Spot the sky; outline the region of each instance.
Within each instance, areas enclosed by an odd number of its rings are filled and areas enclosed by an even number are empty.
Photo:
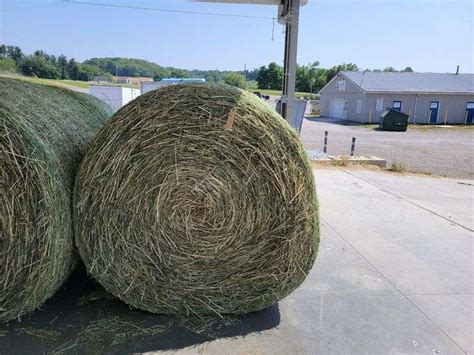
[[[204,3],[164,0],[87,0],[95,3],[177,10],[258,16],[264,18],[244,18],[176,13],[75,4],[61,0],[0,0],[0,43],[20,46],[28,54],[39,48],[55,55],[63,54],[81,61],[93,57],[124,57],[146,59],[161,65],[190,69],[209,69],[232,70],[251,69],[273,62],[283,63],[284,27],[276,23],[273,31],[273,18],[277,13],[276,6],[241,4]],[[463,73],[474,73],[474,5],[472,0],[309,0],[308,4],[301,8],[298,55],[298,63],[303,64],[319,61],[323,68],[346,62],[356,63],[361,69],[376,69],[391,66],[401,70],[408,66],[419,72],[453,72],[459,64]]]

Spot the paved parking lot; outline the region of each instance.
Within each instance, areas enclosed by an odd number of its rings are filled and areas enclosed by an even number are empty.
[[[387,132],[374,130],[373,127],[348,125],[344,125],[343,121],[328,119],[323,120],[319,119],[311,121],[306,118],[303,123],[301,137],[307,149],[323,149],[324,130],[329,132],[329,138],[328,153],[333,155],[342,154],[349,154],[352,137],[356,137],[356,154],[365,155],[373,155],[387,160],[389,164],[396,162],[403,164],[410,171],[435,174],[436,175],[461,178],[474,178],[474,128],[444,128],[410,129],[406,132]]]

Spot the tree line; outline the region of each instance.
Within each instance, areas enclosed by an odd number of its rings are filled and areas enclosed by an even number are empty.
[[[0,49],[0,72],[17,72],[27,76],[33,76],[50,79],[65,79],[87,81],[91,81],[98,77],[104,77],[111,82],[114,76],[139,77],[150,77],[157,81],[168,77],[183,78],[196,77],[205,78],[207,82],[217,83],[222,82],[236,83],[241,86],[240,76],[236,78],[236,74],[244,74],[244,80],[256,80],[257,70],[240,72],[212,70],[189,70],[171,67],[164,67],[152,62],[140,59],[128,58],[93,58],[86,60],[82,63],[78,62],[73,58],[68,58],[62,54],[58,56],[51,55],[42,50],[38,50],[28,56],[17,46],[1,44]]]
[[[249,83],[256,83],[257,89],[264,89],[281,90],[283,81],[283,67],[274,62],[253,70],[233,71],[205,70],[189,70],[171,67],[164,67],[146,60],[130,58],[93,58],[86,60],[82,63],[78,62],[73,58],[68,58],[62,54],[58,56],[48,54],[41,49],[28,56],[19,47],[1,44],[0,49],[0,72],[18,72],[24,75],[52,79],[65,79],[87,81],[91,81],[98,77],[103,77],[108,81],[112,81],[114,76],[143,77],[151,77],[156,81],[169,77],[182,78],[198,77],[205,78],[207,82],[216,83],[223,83],[243,88],[249,87]],[[340,71],[360,71],[359,67],[352,63],[345,63],[328,68],[321,68],[319,62],[316,61],[307,65],[298,65],[296,73],[296,91],[316,93],[323,87]],[[374,71],[396,72],[396,68],[388,67],[384,69],[375,69]],[[401,71],[409,72],[413,71],[409,66]]]
[[[65,79],[85,81],[93,80],[95,76],[103,75],[107,76],[111,79],[112,75],[108,74],[96,66],[78,62],[73,58],[68,59],[65,55],[61,55],[57,56],[48,54],[41,50],[36,50],[33,54],[29,55],[24,54],[20,47],[14,46],[0,45],[0,71],[9,72],[18,72],[27,76],[35,76],[40,78],[55,79]]]
[[[298,65],[296,71],[296,91],[313,93],[317,92],[321,89],[340,71],[360,71],[360,68],[356,64],[350,63],[345,63],[328,68],[321,68],[319,62],[316,61],[308,65]],[[266,89],[281,90],[283,81],[283,68],[276,63],[272,62],[267,66],[263,66],[259,68],[257,78],[258,89]],[[372,70],[373,71],[397,72],[396,68],[390,67]],[[412,67],[407,67],[401,72],[413,72]],[[366,71],[370,71],[370,69],[365,69]]]

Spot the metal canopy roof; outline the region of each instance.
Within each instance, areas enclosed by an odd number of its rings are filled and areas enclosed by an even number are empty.
[[[216,3],[239,4],[248,4],[267,5],[271,5],[278,6],[277,18],[279,23],[283,25],[286,24],[287,16],[289,11],[291,0],[189,0],[192,2],[201,2]],[[309,0],[299,0],[298,6],[305,6]]]
[[[287,5],[289,1],[287,0],[193,0],[191,1],[198,2],[202,2],[223,3],[232,3],[251,4],[274,5]],[[300,0],[300,5],[303,6],[307,4],[308,0]]]

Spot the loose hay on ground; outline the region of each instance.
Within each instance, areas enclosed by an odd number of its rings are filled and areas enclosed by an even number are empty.
[[[107,106],[91,96],[54,87],[29,83],[13,79],[0,78],[0,146],[1,174],[0,221],[1,225],[0,244],[0,322],[16,318],[37,308],[59,288],[73,267],[73,250],[71,204],[71,191],[78,165],[95,132],[112,113]]]
[[[234,88],[202,85],[177,85],[167,87],[141,96],[116,113],[100,131],[82,164],[76,182],[74,207],[76,242],[82,258],[89,272],[109,291],[131,305],[153,312],[181,314],[244,313],[263,309],[283,298],[301,284],[313,265],[316,256],[319,239],[318,209],[312,172],[302,145],[297,135],[277,113],[255,96]]]

